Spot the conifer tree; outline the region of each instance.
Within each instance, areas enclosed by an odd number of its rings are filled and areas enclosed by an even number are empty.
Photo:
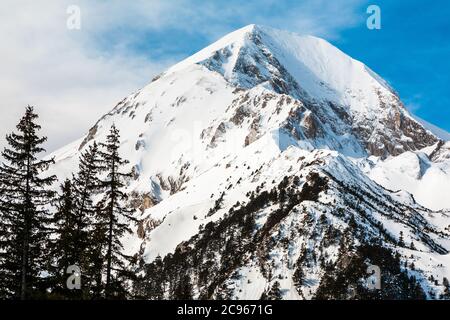
[[[5,250],[6,250],[7,244],[10,237],[10,229],[3,217],[4,215],[2,207],[0,207],[0,300],[2,300],[11,297],[12,294],[11,289],[11,282],[10,273],[7,267],[6,262],[7,264],[8,255]],[[4,189],[1,178],[0,179],[0,190]],[[0,192],[0,205],[3,206],[2,201],[2,195]]]
[[[99,189],[99,180],[98,176],[100,168],[100,162],[98,145],[94,142],[80,157],[79,168],[78,172],[73,176],[73,182],[67,180],[62,187],[62,194],[60,198],[58,211],[55,215],[56,237],[54,246],[56,261],[55,271],[57,282],[56,288],[63,290],[65,296],[71,298],[86,298],[90,296],[90,287],[94,277],[91,268],[91,264],[97,264],[89,259],[98,259],[92,255],[89,246],[96,246],[94,231],[92,227],[93,217],[95,214],[96,207],[93,202],[92,195]],[[66,290],[64,278],[68,276],[64,273],[70,265],[75,265],[80,268],[82,277],[82,290]]]
[[[113,124],[105,143],[100,144],[104,149],[101,153],[103,166],[102,171],[107,175],[101,183],[104,194],[102,200],[98,203],[101,209],[98,219],[100,225],[106,232],[105,239],[106,243],[105,264],[106,262],[105,271],[106,275],[105,280],[105,297],[108,299],[122,297],[125,295],[125,280],[129,274],[126,268],[125,261],[131,258],[122,254],[123,246],[120,240],[122,236],[132,231],[129,225],[129,221],[136,221],[131,214],[132,211],[126,207],[127,196],[123,190],[125,187],[125,180],[131,176],[131,174],[121,172],[121,168],[129,162],[121,158],[119,154],[120,140],[119,132]]]
[[[45,294],[45,284],[41,275],[48,265],[49,259],[47,252],[51,219],[48,208],[54,197],[54,192],[49,190],[49,186],[56,180],[56,176],[44,176],[44,173],[53,160],[39,160],[37,155],[46,150],[40,146],[46,141],[46,137],[37,136],[41,127],[35,122],[38,117],[32,107],[28,106],[24,115],[17,126],[17,131],[6,136],[8,145],[1,154],[5,160],[0,167],[0,222],[1,226],[0,253],[0,269],[3,276],[2,283],[4,293],[7,298],[14,298],[27,299],[36,298]]]
[[[72,182],[67,178],[61,186],[61,194],[58,198],[57,205],[57,209],[53,218],[53,226],[55,230],[54,234],[55,238],[53,240],[50,252],[54,261],[50,271],[53,279],[52,288],[52,293],[53,297],[62,298],[68,298],[73,294],[66,286],[66,272],[69,266],[74,264],[74,258],[73,256],[77,249],[73,240],[75,237],[74,233],[76,224],[74,212],[75,211]]]
[[[449,280],[445,277],[443,277],[443,282],[442,282],[444,287],[443,296],[446,299],[450,299],[450,284]]]
[[[176,284],[174,295],[174,299],[177,300],[192,300],[193,298],[193,288],[190,277],[188,274],[186,274],[181,276],[179,280]]]
[[[97,143],[95,142],[91,145],[90,145],[87,151],[81,155],[80,160],[78,173],[73,178],[73,183],[75,198],[75,205],[78,225],[77,226],[77,231],[80,232],[90,223],[90,219],[95,215],[96,207],[91,196],[100,190],[100,185],[99,174],[102,168],[102,162],[101,164],[100,154]],[[81,255],[82,250],[85,246],[85,243],[78,254]]]
[[[73,177],[74,209],[74,232],[71,240],[76,248],[73,254],[73,263],[80,267],[84,281],[83,289],[86,297],[88,287],[97,286],[92,283],[96,277],[95,272],[92,268],[93,265],[101,271],[101,265],[97,264],[99,259],[96,255],[101,253],[96,251],[98,238],[96,233],[94,219],[96,213],[97,207],[93,200],[92,196],[99,191],[100,185],[99,174],[101,170],[101,161],[100,154],[97,143],[95,142],[89,146],[88,150],[81,155],[79,165],[79,170]]]
[[[403,235],[403,233],[404,232],[400,231],[399,239],[398,241],[398,245],[402,247],[405,246]]]
[[[102,217],[102,209],[99,204],[95,209],[96,211],[95,218],[92,224],[92,228],[90,232],[90,237],[91,243],[88,248],[86,254],[86,258],[87,264],[83,272],[84,278],[88,288],[89,294],[92,299],[102,299],[104,296],[104,284],[103,282],[105,266],[105,260],[107,244],[107,238],[108,224],[104,223],[104,219],[98,219],[98,217]]]
[[[280,283],[277,281],[275,281],[272,286],[270,290],[267,293],[264,300],[282,300],[282,294],[280,288]]]
[[[135,281],[133,281],[133,296],[136,298],[141,299],[160,300],[164,299],[164,295],[165,289],[164,285],[165,281],[164,268],[164,264],[162,259],[159,254],[152,263],[146,264],[142,257],[139,263],[139,267],[134,271],[137,275]],[[139,275],[140,272],[143,275]]]

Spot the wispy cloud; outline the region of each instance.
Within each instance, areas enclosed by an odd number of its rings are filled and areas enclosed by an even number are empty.
[[[331,38],[338,36],[340,30],[353,26],[363,18],[360,11],[362,0],[348,0],[333,2],[321,0],[294,1],[252,0],[244,2],[235,0],[221,1],[178,0],[128,1],[57,0],[31,1],[3,0],[0,15],[0,35],[1,39],[0,64],[0,148],[4,147],[4,137],[14,126],[27,104],[37,105],[45,131],[49,138],[48,150],[52,150],[81,136],[97,118],[112,107],[122,97],[146,84],[156,74],[184,55],[173,49],[183,37],[162,41],[164,34],[176,31],[178,35],[187,35],[200,38],[199,45],[203,45],[234,29],[250,23],[264,24],[302,33],[308,33]],[[73,4],[81,8],[81,31],[66,29],[67,7]],[[146,50],[145,42],[151,42],[158,55]],[[190,51],[202,48],[190,47]]]

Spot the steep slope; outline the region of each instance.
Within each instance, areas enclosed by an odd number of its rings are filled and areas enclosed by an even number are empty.
[[[385,297],[403,298],[422,295],[411,275],[415,276],[428,298],[441,295],[446,289],[427,278],[431,276],[441,280],[449,271],[449,215],[447,211],[433,212],[421,206],[406,192],[389,191],[372,181],[367,174],[389,189],[396,189],[376,177],[377,167],[385,164],[395,172],[406,165],[423,173],[447,158],[444,144],[408,113],[395,93],[381,78],[363,64],[349,57],[324,40],[259,26],[251,25],[232,33],[156,77],[150,84],[122,100],[93,126],[85,137],[54,153],[56,164],[49,170],[62,178],[69,177],[76,168],[79,154],[94,141],[104,140],[112,123],[120,130],[122,139],[121,154],[130,161],[129,169],[134,174],[127,187],[139,222],[135,233],[124,238],[127,252],[150,264],[159,255],[166,257],[162,278],[154,285],[173,288],[180,280],[174,275],[184,267],[194,283],[197,297],[212,297],[259,298],[279,275],[284,298],[334,297],[329,288],[340,286],[339,297],[349,297],[338,280],[338,273],[353,274],[347,269],[349,255],[360,263],[352,283],[362,298],[370,294],[361,285],[363,267],[367,259],[386,268],[386,278],[398,280]],[[208,273],[210,263],[219,271],[215,277]],[[156,267],[151,265],[138,267],[137,272]],[[238,235],[245,248],[235,246]],[[168,288],[164,297],[174,297]],[[446,174],[448,166],[439,168]],[[228,248],[224,252],[213,246]],[[221,261],[222,268],[212,263]],[[398,167],[389,165],[398,161]]]
[[[337,298],[351,298],[349,291],[353,286],[358,297],[370,296],[370,292],[364,289],[365,271],[370,264],[378,265],[382,269],[384,290],[379,294],[385,298],[403,298],[420,293],[412,276],[419,281],[428,297],[440,296],[445,288],[427,280],[431,276],[439,280],[448,274],[449,228],[450,219],[447,213],[434,213],[415,204],[405,204],[402,198],[385,190],[370,180],[350,161],[334,152],[320,150],[307,152],[291,146],[268,163],[262,155],[249,160],[248,154],[237,157],[228,168],[226,160],[204,176],[190,182],[183,191],[147,211],[148,219],[159,218],[156,229],[151,232],[142,251],[146,259],[152,261],[159,255],[165,256],[158,287],[174,288],[181,280],[180,275],[190,274],[197,298],[225,298],[258,299],[278,280],[283,290],[282,297],[286,299]],[[174,298],[173,292],[167,290],[165,298]],[[211,201],[217,193],[221,195],[219,201]],[[234,166],[242,161],[246,162],[244,166]],[[155,265],[146,266],[149,273]],[[193,190],[202,189],[202,196]],[[145,278],[142,283],[153,279]]]

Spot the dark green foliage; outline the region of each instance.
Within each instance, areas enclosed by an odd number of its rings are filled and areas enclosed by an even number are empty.
[[[293,207],[303,201],[317,201],[319,193],[325,190],[327,185],[327,179],[314,172],[313,172],[307,177],[307,181],[298,193],[295,188],[287,188],[287,181],[289,181],[287,177],[285,177],[278,187],[279,195],[278,199],[283,205],[277,210],[271,213],[268,218],[266,224],[262,227],[261,236],[265,236],[271,229],[289,214]]]
[[[403,236],[403,232],[401,230],[400,232],[398,244],[399,246],[404,247],[405,245]]]
[[[54,193],[47,188],[56,180],[55,176],[45,177],[44,173],[53,160],[39,160],[37,155],[45,150],[40,146],[46,141],[46,137],[39,137],[37,132],[42,128],[35,122],[38,117],[32,107],[27,107],[24,115],[17,126],[17,133],[13,132],[6,137],[8,147],[3,151],[2,155],[5,160],[0,167],[0,219],[1,223],[0,232],[0,279],[2,283],[0,291],[4,298],[18,298],[22,299],[41,298],[45,296],[46,280],[40,275],[47,267],[49,262],[48,249],[48,243],[50,231],[51,216],[46,207],[53,201]]]
[[[105,270],[105,254],[107,239],[107,226],[103,223],[94,221],[92,227],[89,237],[92,243],[88,246],[86,254],[83,260],[87,262],[83,272],[85,287],[87,285],[88,297],[92,299],[102,299],[105,297],[104,292],[104,281],[103,281]],[[100,208],[95,209],[100,213]],[[98,212],[96,216],[101,215]]]
[[[208,215],[209,216],[213,215],[215,213],[221,208],[223,201],[223,199],[225,195],[224,191],[219,198],[215,201],[214,207],[209,210]]]
[[[80,160],[78,173],[73,178],[73,185],[74,209],[74,236],[72,240],[77,249],[74,253],[74,261],[81,266],[85,267],[84,257],[89,246],[92,242],[91,235],[95,215],[97,211],[97,206],[93,203],[92,196],[98,192],[100,188],[99,174],[102,167],[99,148],[95,142],[89,146],[88,150],[81,155]]]
[[[333,270],[329,272],[323,277],[316,294],[316,299],[390,299],[388,300],[398,299],[402,300],[409,299],[424,299],[425,295],[415,278],[408,277],[407,273],[400,268],[400,261],[398,255],[393,254],[391,250],[376,244],[363,244],[357,248],[356,252],[342,251],[339,260],[334,266]],[[381,290],[373,290],[369,289],[365,281],[370,276],[367,272],[368,265],[377,265],[381,270]]]
[[[52,297],[77,298],[80,292],[77,290],[71,290],[67,289],[66,282],[67,277],[66,273],[67,269],[70,265],[78,264],[78,260],[74,257],[78,249],[75,241],[72,240],[76,238],[76,230],[74,227],[76,223],[74,212],[75,212],[75,207],[73,193],[73,187],[71,181],[67,179],[61,186],[61,193],[56,204],[57,210],[54,215],[53,222],[55,230],[54,235],[55,236],[50,246],[50,252],[53,261],[50,268],[51,280],[51,287]]]
[[[173,299],[178,300],[189,300],[193,299],[193,287],[191,283],[190,276],[186,274],[181,277],[176,286]]]
[[[280,287],[280,283],[277,281],[276,280],[268,291],[263,293],[260,299],[263,300],[282,300],[282,293]]]
[[[450,284],[449,280],[445,277],[443,277],[443,280],[442,285],[444,286],[444,290],[443,294],[441,298],[449,300],[450,298]]]
[[[41,127],[34,122],[38,118],[32,107],[27,107],[25,114],[17,126],[17,131],[5,137],[9,146],[1,153],[5,161],[0,167],[0,299],[82,299],[123,298],[128,295],[125,284],[132,276],[126,266],[129,257],[122,254],[122,245],[119,239],[130,230],[129,220],[134,220],[125,204],[128,196],[124,193],[125,181],[130,175],[121,172],[121,167],[128,162],[119,157],[119,134],[113,125],[101,152],[95,142],[89,148],[80,158],[79,170],[72,180],[66,180],[61,186],[61,193],[56,197],[55,191],[50,191],[50,186],[55,182],[56,176],[45,177],[45,172],[53,160],[39,160],[37,155],[45,150],[40,146],[46,141],[46,137],[38,137],[37,132]],[[78,266],[81,270],[82,290],[68,290],[66,283],[69,275],[66,273],[69,266]],[[99,203],[94,203],[92,196],[101,192],[105,195]],[[104,179],[99,179],[100,174],[104,174]],[[162,290],[157,295],[161,298]]]
[[[305,276],[302,267],[301,262],[302,257],[300,257],[296,264],[296,268],[294,272],[293,277],[294,284],[297,290],[299,291],[300,288],[303,284]]]
[[[142,261],[144,274],[145,275],[137,277],[133,284],[133,290],[135,298],[142,299],[160,300],[164,298],[165,284],[164,277],[163,262],[161,256],[157,256],[152,264],[145,264]]]
[[[125,281],[129,277],[129,272],[126,268],[125,261],[132,258],[122,254],[123,246],[119,239],[126,233],[132,233],[129,221],[135,221],[131,214],[132,212],[125,204],[129,197],[124,193],[125,181],[131,174],[122,172],[122,167],[129,162],[121,158],[119,154],[120,140],[119,132],[113,125],[107,138],[107,142],[100,145],[105,149],[101,152],[102,162],[102,172],[107,175],[100,183],[101,190],[103,191],[103,197],[99,204],[96,218],[97,232],[104,232],[105,244],[104,251],[105,249],[104,258],[106,263],[105,270],[105,295],[107,299],[124,297],[126,292]]]
[[[56,283],[52,293],[56,296],[60,290],[64,293],[64,297],[78,299],[90,297],[93,293],[95,285],[95,280],[96,276],[93,272],[92,266],[100,267],[94,262],[98,259],[100,252],[94,251],[99,239],[95,239],[95,227],[94,218],[96,211],[96,207],[93,202],[92,197],[99,189],[99,180],[100,162],[98,145],[94,142],[80,157],[79,169],[76,175],[73,176],[73,181],[67,180],[62,187],[62,191],[54,218],[54,222],[56,230],[56,236],[53,242],[54,271]],[[79,267],[83,276],[82,286],[82,290],[67,290],[64,278],[68,277],[65,273],[69,265],[75,265]]]

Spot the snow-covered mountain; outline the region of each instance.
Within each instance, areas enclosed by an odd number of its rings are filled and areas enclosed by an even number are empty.
[[[450,203],[447,196],[450,185],[450,146],[408,112],[393,89],[373,71],[322,39],[299,35],[262,26],[250,25],[234,32],[167,70],[146,86],[124,99],[98,121],[83,138],[51,154],[57,162],[50,170],[63,179],[76,170],[79,155],[94,141],[104,140],[113,122],[122,134],[121,154],[130,161],[129,168],[134,174],[128,185],[136,215],[141,221],[133,233],[125,239],[127,251],[150,263],[159,255],[164,257],[162,284],[170,286],[181,270],[190,276],[197,297],[258,299],[278,282],[284,299],[349,298],[353,289],[362,297],[372,297],[361,283],[365,276],[364,265],[380,265],[385,282],[384,297],[406,298],[420,295],[422,290],[415,286],[417,281],[428,299],[444,294],[443,277],[450,277]],[[170,298],[169,288],[164,297]]]

